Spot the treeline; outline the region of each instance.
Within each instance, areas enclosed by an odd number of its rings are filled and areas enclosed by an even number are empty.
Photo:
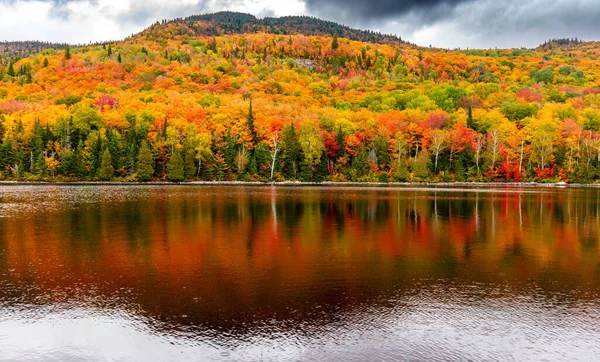
[[[164,25],[175,24],[185,25],[191,36],[216,36],[226,34],[245,34],[262,32],[266,33],[288,35],[300,34],[308,36],[335,36],[357,41],[375,43],[406,43],[398,36],[365,30],[354,29],[337,23],[307,16],[290,16],[277,18],[269,17],[258,19],[252,15],[234,12],[220,12],[211,14],[198,15],[155,23],[149,30],[156,28],[161,29]],[[198,21],[211,25],[199,26]]]
[[[589,131],[569,143],[556,144],[551,131],[538,130],[529,139],[513,145],[515,157],[509,157],[509,145],[502,141],[499,129],[479,130],[469,113],[466,127],[460,123],[448,129],[436,128],[425,134],[414,133],[408,130],[393,135],[375,134],[359,136],[350,134],[328,122],[276,125],[270,131],[268,140],[259,136],[254,124],[254,113],[251,100],[246,121],[246,132],[236,135],[214,131],[210,134],[199,134],[193,125],[183,132],[164,121],[156,120],[150,113],[144,112],[138,117],[134,112],[126,115],[128,127],[121,130],[106,127],[97,112],[91,108],[83,109],[67,121],[57,122],[53,128],[36,121],[28,137],[21,122],[8,134],[0,121],[0,138],[5,140],[0,146],[0,179],[17,180],[63,180],[141,181],[164,180],[179,182],[196,180],[217,181],[272,181],[295,180],[315,182],[330,181],[348,181],[359,182],[490,181],[595,182],[600,176],[600,140],[595,132]]]

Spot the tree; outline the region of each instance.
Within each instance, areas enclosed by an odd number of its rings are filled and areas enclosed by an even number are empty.
[[[49,66],[49,62],[47,57],[44,58],[43,67],[46,68]]]
[[[279,137],[279,133],[275,131],[271,138],[272,143],[271,152],[270,174],[270,179],[272,180],[274,176],[274,174],[277,158],[277,154],[279,150],[279,143],[280,145]]]
[[[338,37],[336,36],[334,36],[332,41],[332,45],[331,46],[332,50],[337,50],[339,48],[339,44]]]
[[[234,160],[237,171],[240,174],[244,174],[248,165],[250,161],[248,154],[248,153],[243,145],[238,152],[238,154],[236,155]]]
[[[434,173],[435,171],[437,174],[438,159],[441,152],[446,148],[447,142],[448,137],[446,132],[442,130],[434,130],[431,137],[431,149],[434,154],[435,158],[434,167]]]
[[[117,57],[118,63],[122,63],[122,60],[121,53],[119,52]]]
[[[148,145],[147,141],[143,141],[137,159],[137,172],[136,176],[138,180],[143,182],[152,180],[154,173],[154,161],[152,153]]]
[[[10,61],[8,65],[7,71],[7,75],[14,77],[16,73],[15,72],[14,68],[13,61]]]
[[[102,156],[100,169],[98,175],[100,179],[104,181],[108,181],[111,180],[114,174],[114,168],[112,164],[112,156],[109,150],[107,149],[103,152]]]
[[[184,180],[184,161],[179,152],[175,152],[171,157],[167,163],[167,180],[174,182],[180,182]]]
[[[310,173],[310,178],[312,178],[316,166],[320,161],[321,155],[326,150],[318,128],[313,122],[307,122],[300,129],[299,142],[301,147],[303,159],[303,173],[307,178]]]
[[[248,114],[247,119],[247,126],[249,131],[252,138],[252,143],[254,147],[258,142],[257,135],[255,128],[253,110],[252,99],[250,99]]]
[[[196,173],[197,169],[195,164],[195,160],[196,154],[194,149],[188,148],[185,154],[184,161],[185,166],[184,169],[185,173],[185,177],[188,179],[192,179]]]
[[[67,44],[65,47],[64,59],[66,60],[70,60],[71,58],[71,49],[69,45]]]
[[[299,163],[301,159],[301,148],[297,134],[293,123],[290,123],[283,128],[283,153],[282,157],[285,166],[286,174],[289,178],[297,178]]]

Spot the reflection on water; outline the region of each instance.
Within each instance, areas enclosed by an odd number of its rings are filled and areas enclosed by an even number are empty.
[[[598,243],[600,228],[600,190],[592,189],[449,189],[221,187],[74,187],[0,186],[0,360],[202,360],[327,360],[544,359],[592,360],[600,358],[600,257]]]

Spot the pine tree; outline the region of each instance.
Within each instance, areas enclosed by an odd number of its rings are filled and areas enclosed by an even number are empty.
[[[147,143],[147,141],[143,141],[137,159],[137,172],[136,176],[138,180],[144,182],[152,180],[154,173],[154,163],[153,156]]]
[[[333,38],[331,49],[332,47],[332,50],[337,50],[339,47],[339,43],[338,38],[339,37],[335,36]]]
[[[299,164],[301,157],[301,144],[300,146],[298,135],[292,122],[283,129],[282,146],[283,151],[282,154],[282,159],[284,163],[287,178],[297,178],[298,174],[298,170]]]
[[[7,70],[7,75],[14,77],[15,76],[15,72],[14,68],[13,61],[10,61]]]
[[[43,67],[46,68],[49,66],[49,62],[47,58],[47,57],[44,58]]]
[[[467,115],[467,127],[471,129],[475,129],[472,112],[472,106],[470,105],[468,106]]]
[[[118,53],[118,58],[117,56],[118,63],[122,63],[122,60],[121,53]]]
[[[174,182],[179,182],[184,180],[184,163],[182,158],[179,152],[175,152],[169,160],[167,164],[167,180]]]
[[[64,56],[65,60],[70,60],[71,58],[71,50],[69,45],[67,44],[65,48],[65,54]]]
[[[109,150],[107,149],[103,152],[99,173],[99,178],[104,181],[108,181],[111,180],[114,174],[114,168],[112,164],[112,156]]]
[[[254,146],[258,143],[256,129],[255,131],[254,121],[253,110],[252,99],[250,99],[249,108],[247,119],[247,126],[250,132],[252,138],[252,142]]]
[[[112,50],[112,46],[110,43],[108,49],[107,55],[108,53],[108,57],[111,57],[113,52]]]
[[[343,131],[341,125],[340,126],[336,135],[336,142],[339,147],[340,147],[338,151],[337,152],[337,157],[343,157],[345,154],[345,139]]]
[[[399,182],[407,182],[409,178],[409,174],[407,162],[405,157],[401,157],[398,163],[396,171],[393,177],[394,181]]]
[[[184,166],[185,175],[186,179],[192,179],[196,174],[197,170],[195,160],[195,154],[194,149],[190,148],[186,151],[184,160],[185,168]]]

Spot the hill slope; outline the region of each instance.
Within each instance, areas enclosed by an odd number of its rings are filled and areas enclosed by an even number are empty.
[[[588,43],[531,50],[520,49],[452,51],[418,48],[398,42],[371,43],[326,35],[303,35],[324,31],[319,26],[265,27],[269,20],[227,13],[162,23],[121,42],[48,51],[0,64],[0,179],[64,179],[129,180],[170,179],[234,180],[443,181],[519,181],[523,180],[595,182],[600,179],[600,84],[598,44]],[[211,20],[216,16],[230,20]]]
[[[229,34],[267,33],[271,34],[292,35],[300,34],[310,36],[335,36],[352,40],[377,43],[402,43],[402,39],[396,36],[383,34],[367,30],[355,29],[336,23],[306,16],[291,16],[276,18],[268,18],[259,19],[252,15],[233,12],[219,12],[219,13],[190,16],[184,19],[176,19],[169,21],[164,20],[155,24],[143,33],[152,33],[156,29],[160,30],[164,25],[180,25],[188,35],[201,36],[215,36]]]

